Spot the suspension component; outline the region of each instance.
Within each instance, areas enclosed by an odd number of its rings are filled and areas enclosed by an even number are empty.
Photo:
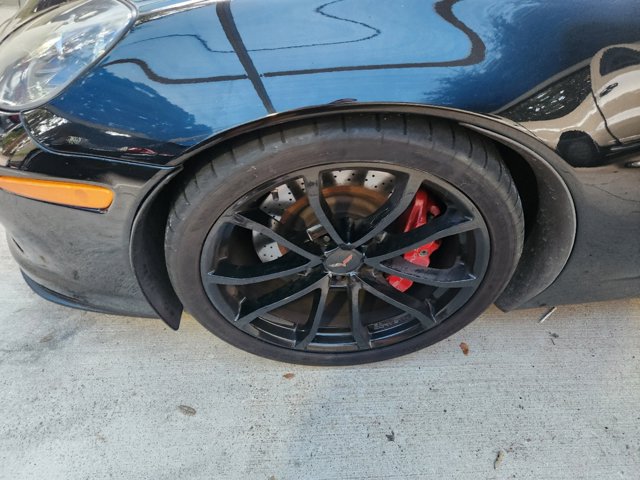
[[[441,214],[441,209],[431,197],[425,189],[419,189],[412,203],[399,220],[404,232],[408,232],[427,224],[430,219]],[[441,240],[435,240],[403,254],[404,259],[410,263],[416,265],[427,268],[430,264],[430,256],[441,246]],[[393,275],[388,275],[387,280],[391,286],[400,291],[404,292],[410,288],[414,282],[408,279]]]

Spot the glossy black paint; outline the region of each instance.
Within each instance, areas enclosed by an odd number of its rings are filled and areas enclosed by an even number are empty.
[[[147,316],[157,316],[143,296],[131,266],[128,249],[130,227],[146,185],[150,186],[171,171],[159,167],[77,156],[63,156],[40,150],[26,135],[18,124],[5,135],[3,140],[8,142],[0,159],[2,174],[43,179],[65,179],[108,186],[115,192],[114,205],[104,213],[53,205],[17,196],[0,190],[0,219],[7,232],[10,250],[28,277],[47,291],[47,296],[52,299],[57,293],[63,303],[72,303],[100,311]],[[11,147],[17,149],[17,153],[11,153]]]
[[[140,315],[161,315],[177,328],[180,307],[161,268],[161,234],[171,192],[170,174],[180,178],[177,168],[197,161],[208,149],[246,131],[307,116],[365,111],[414,112],[443,117],[485,133],[510,148],[504,154],[522,157],[537,180],[537,205],[528,229],[526,252],[514,280],[498,302],[504,309],[622,297],[640,294],[640,192],[640,170],[624,166],[638,160],[638,91],[629,86],[640,67],[632,61],[640,33],[636,2],[627,0],[604,3],[594,0],[520,2],[515,0],[374,2],[366,1],[238,0],[173,7],[174,2],[137,2],[141,17],[132,30],[103,60],[48,104],[21,114],[21,123],[4,134],[0,174],[79,180],[113,187],[117,200],[105,215],[41,203],[0,192],[0,217],[9,234],[12,251],[26,274],[43,287],[95,309]],[[30,1],[29,15],[49,5]]]
[[[455,0],[392,2],[337,0],[327,2],[280,0],[276,4],[257,0],[236,0],[216,3],[138,23],[116,48],[97,66],[41,111],[25,115],[40,143],[60,151],[74,150],[79,143],[84,151],[121,158],[140,159],[139,149],[151,148],[149,162],[168,163],[179,148],[183,152],[232,127],[279,112],[350,99],[359,102],[406,102],[451,107],[482,113],[501,111],[516,99],[610,45],[640,41],[633,1],[616,1],[604,9],[598,0],[564,2],[500,0],[473,2]],[[34,127],[41,115],[48,119],[52,133]],[[133,155],[113,136],[125,135]],[[582,91],[567,91],[567,101]],[[189,62],[182,61],[184,52],[189,51]],[[59,141],[70,136],[74,141]]]

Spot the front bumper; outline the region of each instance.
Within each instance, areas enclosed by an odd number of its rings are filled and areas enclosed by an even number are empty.
[[[20,125],[15,125],[7,134],[12,133],[10,145],[6,143],[0,158],[0,175],[35,178],[47,180],[77,181],[109,187],[115,194],[114,203],[103,213],[47,203],[22,197],[0,190],[0,222],[5,226],[10,250],[33,289],[45,298],[70,306],[109,313],[153,317],[157,316],[143,295],[133,271],[129,255],[129,240],[133,221],[143,198],[163,175],[163,168],[133,163],[77,156],[56,155],[43,151],[30,140]]]

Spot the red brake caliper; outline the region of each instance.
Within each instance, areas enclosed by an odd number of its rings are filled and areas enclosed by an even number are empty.
[[[433,218],[441,213],[440,209],[436,203],[431,199],[426,191],[421,188],[417,193],[411,205],[399,220],[404,226],[404,233],[427,224],[429,218]],[[404,254],[404,259],[412,264],[424,267],[428,267],[430,263],[430,256],[440,247],[441,241],[437,240],[421,246]],[[391,286],[402,292],[404,292],[412,286],[414,281],[393,275],[388,275],[387,279]]]

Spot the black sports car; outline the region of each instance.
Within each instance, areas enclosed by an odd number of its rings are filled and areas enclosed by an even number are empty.
[[[3,130],[0,160],[0,219],[7,229],[10,248],[30,287],[45,298],[69,306],[117,314],[159,317],[176,330],[185,309],[213,333],[248,352],[290,362],[332,365],[377,361],[423,348],[459,330],[494,302],[503,310],[635,296],[640,292],[640,26],[636,0],[528,0],[406,0],[398,3],[373,0],[31,0],[0,28],[0,106]]]

